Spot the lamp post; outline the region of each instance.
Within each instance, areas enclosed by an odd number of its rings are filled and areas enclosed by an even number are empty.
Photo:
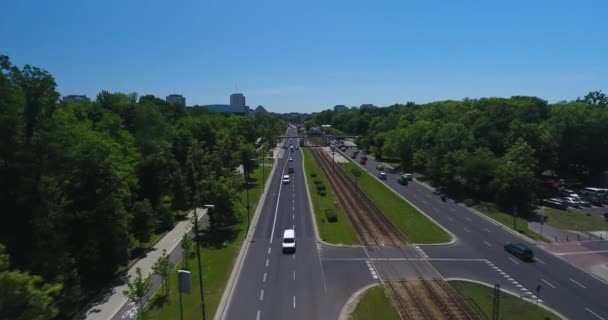
[[[249,189],[249,175],[250,173],[248,169],[244,167],[245,180],[246,186],[246,197],[247,205],[246,203],[247,213],[247,228],[246,235],[247,237],[250,227],[250,208]],[[257,159],[253,158],[249,158],[249,161],[257,161]]]

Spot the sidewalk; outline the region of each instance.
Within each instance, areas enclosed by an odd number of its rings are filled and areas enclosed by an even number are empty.
[[[143,276],[147,276],[152,273],[152,267],[159,257],[162,255],[163,249],[167,249],[167,254],[171,254],[174,249],[178,247],[184,234],[191,231],[191,222],[194,213],[193,209],[188,215],[188,219],[178,222],[173,229],[166,234],[148,253],[131,267],[128,272],[128,277],[136,277],[136,268],[141,268]],[[124,281],[120,281],[117,285],[107,290],[105,294],[89,308],[85,315],[87,320],[105,320],[112,319],[115,315],[128,301],[122,292],[128,287]],[[208,210],[198,209],[199,222],[202,221]]]

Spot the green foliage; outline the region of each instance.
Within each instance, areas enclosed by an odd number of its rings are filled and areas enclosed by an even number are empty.
[[[141,243],[149,241],[151,234],[155,229],[155,216],[152,208],[148,199],[144,199],[143,201],[139,201],[135,203],[132,210],[133,214],[131,225],[133,236]]]
[[[153,272],[161,277],[163,285],[164,294],[169,295],[169,288],[170,288],[168,283],[170,279],[169,275],[173,267],[173,265],[170,261],[165,248],[162,253],[162,254],[154,264],[152,268]]]
[[[149,276],[143,277],[142,273],[140,268],[136,268],[136,277],[132,279],[128,278],[126,279],[127,289],[123,291],[123,295],[138,305],[139,310],[143,310],[143,303],[146,296],[151,287],[151,277]],[[139,312],[139,318],[143,320],[143,312]]]

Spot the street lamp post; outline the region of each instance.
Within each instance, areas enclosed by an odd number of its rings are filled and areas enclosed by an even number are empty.
[[[196,244],[197,253],[197,257],[199,277],[199,286],[201,298],[201,306],[202,310],[203,320],[206,320],[205,304],[204,297],[204,293],[203,276],[201,260],[200,245],[200,234],[198,226],[199,224],[198,215],[197,213],[199,208],[195,208],[195,222],[194,226],[195,226],[196,239],[197,245]],[[209,210],[214,209],[214,205],[207,204],[203,206]],[[198,199],[198,194],[197,197]]]

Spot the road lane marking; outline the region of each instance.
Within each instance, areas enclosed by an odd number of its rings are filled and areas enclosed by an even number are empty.
[[[488,228],[484,228],[481,230],[483,230],[489,233],[491,232]]]
[[[572,252],[554,253],[554,254],[559,256],[574,255],[590,254],[597,253],[608,253],[608,250],[596,250],[594,251],[586,251]]]
[[[259,310],[257,310],[256,320],[260,320],[261,311]]]
[[[455,212],[457,211],[453,208],[449,208],[450,211]]]
[[[293,260],[295,260],[296,256],[295,252],[292,257],[293,257]]]
[[[519,264],[519,262],[510,257],[507,258],[516,264]]]
[[[259,299],[261,301],[263,301],[264,293],[264,289],[261,289]]]
[[[543,264],[547,264],[541,260],[537,258],[534,258],[535,260]]]
[[[279,189],[277,197],[277,201],[275,209],[275,211],[271,233],[269,242],[272,244],[273,237],[276,224],[277,214],[278,216],[278,211],[280,200],[280,196],[283,183],[279,184]],[[284,164],[282,168],[282,172],[284,176],[285,167],[287,163],[288,162],[284,162]]]
[[[267,275],[266,271],[263,275],[263,281],[265,284],[267,276]]]
[[[268,250],[268,254],[272,253],[271,252],[271,247],[269,247]]]
[[[465,216],[464,217],[465,219],[471,222],[473,221],[469,218],[470,217]]]
[[[586,287],[578,282],[570,278],[569,279],[569,280],[578,285],[581,287],[586,289]]]
[[[293,308],[296,309],[296,297],[294,294],[293,299]]]
[[[594,312],[588,308],[585,308],[585,310],[586,310],[598,318],[602,320],[607,320],[605,319]]]
[[[435,207],[433,207],[434,210],[438,212],[439,212],[439,209]]]
[[[296,273],[294,269],[293,274],[293,279],[295,282],[296,278]]]
[[[467,232],[472,232],[470,230],[465,227],[464,226],[464,230]]]
[[[292,211],[295,211],[295,206],[293,206],[292,209]]]
[[[426,204],[429,203],[427,201],[423,199],[422,202]]]
[[[292,219],[295,220],[295,214],[292,214]]]
[[[492,247],[492,245],[488,242],[484,240],[483,243],[487,245],[488,247]]]
[[[453,221],[453,219],[449,216],[446,217],[451,221]]]
[[[541,281],[542,281],[551,287],[555,289],[556,287],[544,279],[541,279]]]
[[[265,265],[267,268],[269,264],[269,260],[267,257]]]

